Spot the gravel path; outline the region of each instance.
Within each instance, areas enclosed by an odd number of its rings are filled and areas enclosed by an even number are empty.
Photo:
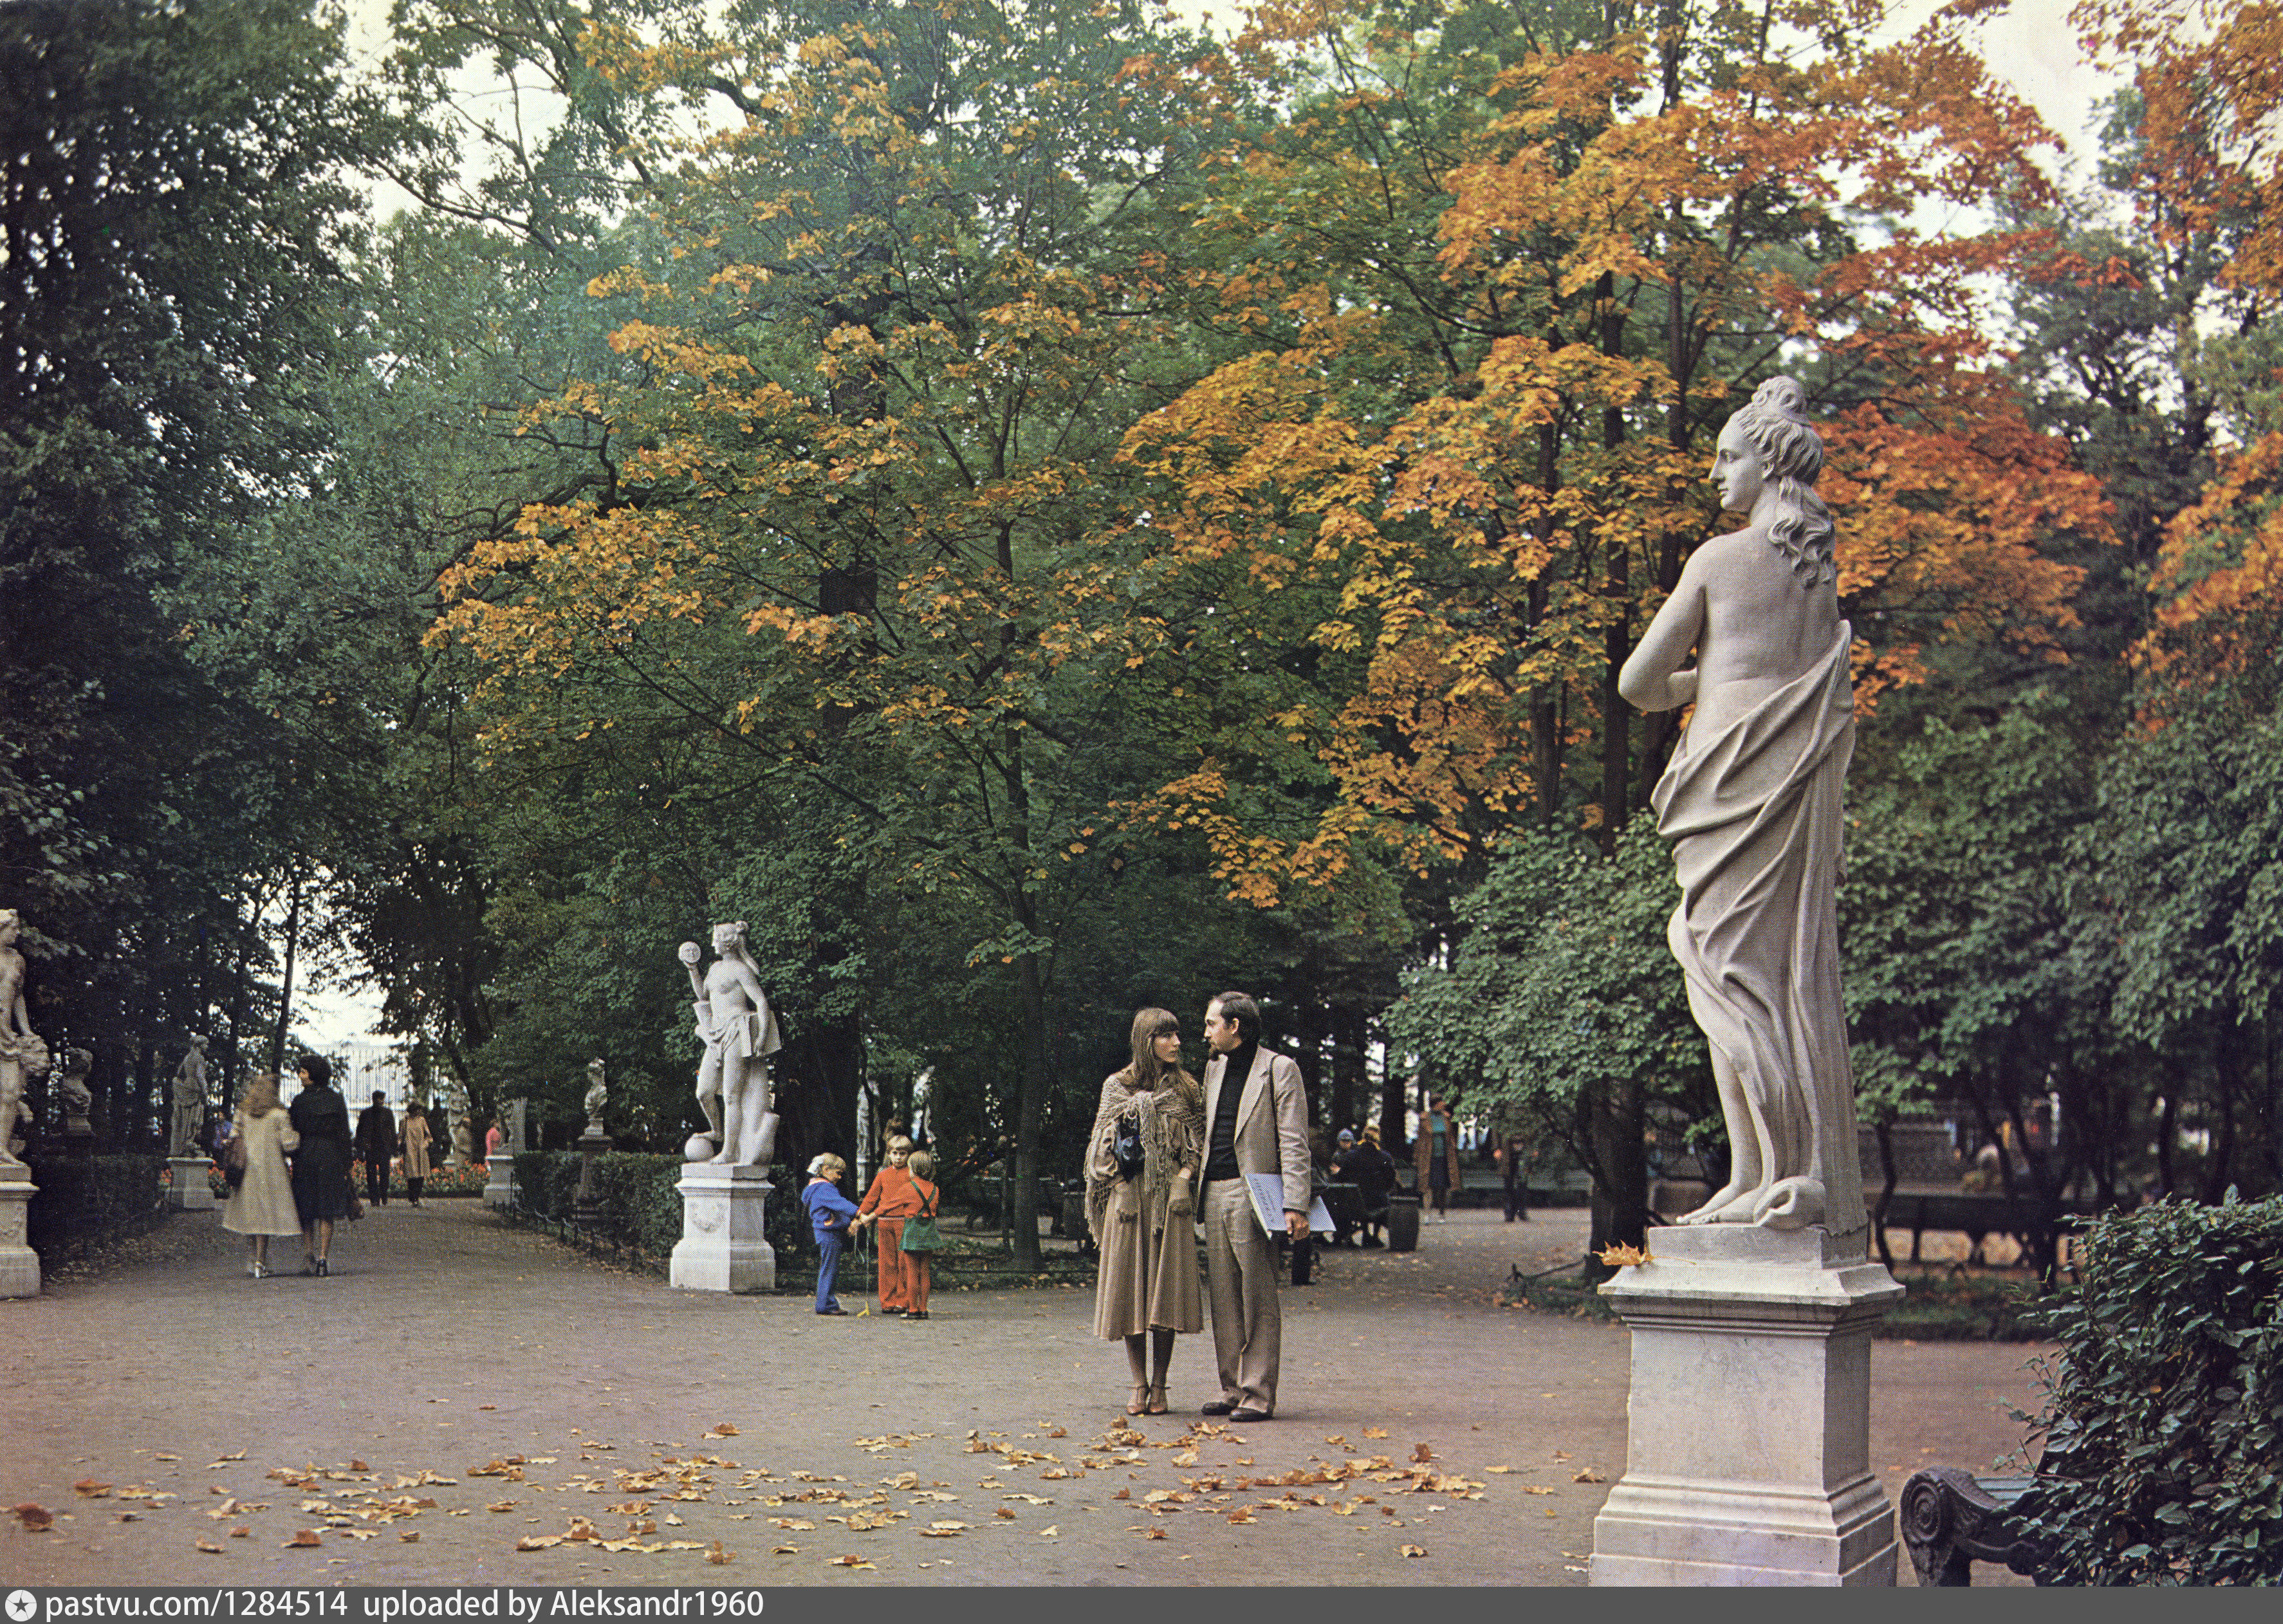
[[[0,1312],[6,1331],[0,1506],[29,1502],[57,1515],[47,1533],[0,1519],[0,1583],[1198,1584],[1580,1585],[1595,1511],[1624,1465],[1627,1343],[1622,1326],[1497,1307],[1507,1276],[1575,1259],[1584,1246],[1584,1213],[1557,1210],[1511,1226],[1484,1210],[1424,1225],[1418,1253],[1333,1252],[1310,1287],[1287,1291],[1281,1410],[1273,1422],[1237,1429],[1196,1414],[1212,1389],[1209,1337],[1183,1338],[1174,1357],[1172,1415],[1128,1420],[1122,1352],[1090,1338],[1087,1289],[938,1293],[929,1322],[814,1317],[802,1297],[737,1298],[682,1292],[509,1225],[472,1201],[381,1208],[336,1241],[332,1278],[245,1278],[243,1244],[212,1213],[187,1214]],[[2006,1402],[2035,1407],[2024,1346],[1877,1343],[1871,1446],[1891,1498],[1923,1461],[1986,1468],[2020,1439]]]

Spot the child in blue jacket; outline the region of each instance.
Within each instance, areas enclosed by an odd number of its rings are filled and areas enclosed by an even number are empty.
[[[819,1315],[843,1315],[845,1311],[834,1297],[833,1288],[838,1264],[853,1220],[858,1216],[859,1208],[837,1189],[837,1182],[847,1168],[844,1159],[830,1152],[817,1155],[809,1165],[810,1181],[804,1190],[802,1201],[808,1212],[821,1254],[814,1310]]]

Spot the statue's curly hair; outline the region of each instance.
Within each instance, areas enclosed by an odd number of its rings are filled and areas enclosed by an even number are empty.
[[[1780,375],[1764,381],[1734,421],[1761,455],[1767,482],[1779,501],[1770,529],[1770,540],[1806,587],[1835,582],[1835,530],[1829,509],[1812,487],[1824,464],[1821,437],[1805,415],[1806,392],[1797,379]]]

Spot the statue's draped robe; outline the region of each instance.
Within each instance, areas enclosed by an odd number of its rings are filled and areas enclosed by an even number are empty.
[[[1841,996],[1834,896],[1841,848],[1843,783],[1854,738],[1849,654],[1852,631],[1843,621],[1827,654],[1811,669],[1716,734],[1693,726],[1652,796],[1661,833],[1672,841],[1683,897],[1668,927],[1668,942],[1685,975],[1692,1014],[1715,1049],[1730,1062],[1772,1131],[1775,1162],[1763,1170],[1769,1181],[1806,1176],[1824,1185],[1823,1224],[1837,1237],[1865,1227],[1853,1087]]]

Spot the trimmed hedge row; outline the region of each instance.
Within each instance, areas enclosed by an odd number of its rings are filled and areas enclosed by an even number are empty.
[[[682,1208],[677,1187],[683,1163],[679,1157],[667,1154],[604,1152],[594,1155],[594,1190],[598,1207],[582,1230],[594,1238],[663,1259],[670,1255],[682,1232]],[[573,1225],[583,1157],[580,1152],[522,1152],[513,1159],[518,1209],[553,1224]]]
[[[2028,1419],[2045,1444],[2045,1470],[2030,1501],[2017,1508],[2050,1551],[2040,1581],[2083,1585],[2283,1583],[2283,1196],[2243,1204],[2232,1193],[2218,1208],[2169,1201],[2096,1221],[2078,1252],[2083,1278],[2045,1317],[2061,1352],[2039,1368],[2049,1395],[2045,1414]]]
[[[48,1266],[108,1239],[140,1232],[163,1216],[166,1159],[154,1154],[105,1154],[86,1159],[74,1155],[33,1155],[26,1157],[36,1189],[27,1212],[27,1241]]]

